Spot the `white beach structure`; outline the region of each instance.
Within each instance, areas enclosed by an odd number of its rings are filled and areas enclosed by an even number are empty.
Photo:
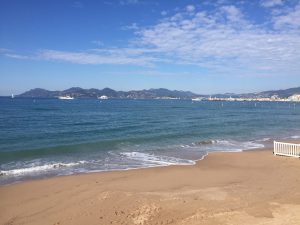
[[[300,144],[289,143],[281,142],[274,141],[274,147],[273,154],[276,155],[287,156],[300,158]]]

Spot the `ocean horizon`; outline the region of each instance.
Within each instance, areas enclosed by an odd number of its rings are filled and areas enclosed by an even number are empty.
[[[221,151],[228,152],[261,148],[270,146],[273,139],[300,139],[300,104],[288,102],[220,102],[206,101],[194,102],[190,100],[124,100],[110,99],[101,101],[96,99],[79,99],[71,100],[19,98],[0,98],[0,184],[8,184],[21,181],[40,178],[102,171],[123,170],[158,166],[179,165],[191,165],[211,152]]]

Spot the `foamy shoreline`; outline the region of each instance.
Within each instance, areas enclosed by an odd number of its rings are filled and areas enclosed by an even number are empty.
[[[2,186],[12,185],[27,182],[42,180],[47,179],[51,179],[57,177],[73,176],[89,174],[100,173],[115,172],[119,172],[131,170],[136,170],[143,169],[160,167],[177,166],[189,166],[194,165],[198,162],[204,159],[210,154],[215,153],[231,153],[247,151],[252,151],[263,150],[268,149],[270,145],[274,142],[269,138],[265,138],[260,141],[266,146],[262,147],[253,147],[248,149],[232,150],[233,151],[228,150],[224,151],[220,150],[209,152],[201,156],[201,158],[193,160],[183,159],[176,159],[177,161],[173,163],[168,162],[168,163],[161,162],[160,164],[156,165],[151,165],[136,167],[120,169],[101,170],[85,171],[71,173],[67,174],[54,175],[46,176],[48,175],[43,176],[43,175],[31,178],[21,180],[17,180],[13,182],[9,182],[0,184],[0,188]],[[70,167],[86,163],[86,162],[81,160],[81,161],[69,163],[64,163],[60,162],[47,165],[38,166],[37,168],[26,168],[18,169],[10,171],[0,171],[0,176],[14,176],[14,174],[18,175],[20,173],[29,173],[33,171],[39,171],[39,169],[57,169]],[[300,143],[299,136],[295,136],[282,140],[296,143]],[[216,141],[212,140],[211,143],[217,143]],[[135,154],[141,154],[139,151]],[[258,143],[257,143],[257,145],[263,145]],[[135,152],[129,153],[134,154]],[[207,144],[207,141],[204,142]]]
[[[252,148],[245,150],[250,150],[262,148],[264,145],[253,142],[242,142],[240,147],[238,147],[239,143],[237,142],[234,150],[218,150],[203,152],[200,158],[192,159],[186,159],[175,157],[169,156],[159,155],[143,152],[121,152],[120,155],[126,157],[140,161],[144,161],[149,164],[142,166],[130,167],[130,164],[127,168],[117,169],[119,168],[112,169],[86,170],[82,169],[74,172],[64,173],[54,175],[42,174],[44,172],[66,169],[90,163],[88,161],[82,160],[67,163],[65,162],[56,162],[30,167],[20,168],[9,170],[4,170],[0,171],[0,178],[9,178],[14,179],[15,175],[17,180],[12,182],[0,183],[0,185],[7,185],[34,180],[44,179],[48,179],[52,177],[65,176],[70,176],[80,174],[96,173],[100,172],[121,171],[158,167],[161,167],[177,165],[194,165],[198,161],[204,159],[209,153],[216,152],[239,152],[244,150],[240,149],[243,145],[248,146]],[[230,145],[230,142],[226,140],[209,140],[207,141],[203,141],[197,142],[187,146],[181,146],[184,148],[191,148],[199,146],[211,146],[225,143]],[[23,179],[17,179],[20,177],[28,175],[29,176],[36,173],[41,173],[41,174],[34,177],[30,177]]]
[[[18,183],[27,182],[38,180],[49,179],[57,177],[70,176],[87,174],[92,173],[98,173],[119,171],[123,171],[143,169],[150,168],[171,166],[178,165],[193,165],[202,160],[207,156],[212,153],[221,152],[225,153],[234,152],[248,151],[253,150],[267,149],[272,143],[271,138],[265,138],[252,143],[253,147],[248,149],[226,150],[219,150],[208,152],[197,159],[190,160],[186,159],[174,158],[174,162],[166,161],[160,161],[159,157],[167,157],[165,156],[158,156],[149,154],[150,157],[155,159],[154,163],[158,163],[155,165],[149,165],[136,167],[132,167],[120,169],[98,170],[90,170],[54,175],[42,175],[25,179],[8,182],[0,184],[0,186],[5,185],[9,185]],[[25,174],[33,172],[39,172],[41,168],[41,170],[48,170],[55,169],[57,170],[75,166],[80,165],[87,163],[87,161],[81,160],[80,161],[68,163],[60,162],[34,167],[16,169],[11,171],[0,171],[0,180],[2,176],[16,176]],[[201,144],[206,145],[217,144],[215,143],[223,142],[223,140],[210,140],[208,141],[202,141]],[[300,142],[300,139],[296,139],[297,136],[291,138],[293,139],[287,139],[286,141]],[[125,154],[138,155],[145,153],[139,152],[131,152]],[[168,157],[166,158],[172,159],[172,157]],[[245,142],[246,145],[249,142]]]

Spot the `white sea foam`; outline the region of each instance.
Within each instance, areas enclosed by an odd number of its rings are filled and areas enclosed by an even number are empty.
[[[70,167],[71,167],[85,163],[85,161],[77,161],[79,162],[65,163],[55,163],[37,166],[27,167],[9,170],[4,170],[0,171],[0,176],[9,175],[13,175],[15,176],[22,175],[39,172],[52,170],[61,168]]]
[[[219,142],[219,140],[204,140],[200,141],[192,143],[192,145],[206,145],[215,144]]]
[[[241,142],[230,140],[205,140],[203,141],[193,142],[192,144],[188,145],[180,145],[181,148],[186,148],[190,149],[208,151],[208,152],[215,151],[239,151],[251,149],[262,148],[264,147],[264,145],[259,143],[249,141],[247,142]]]
[[[259,142],[263,142],[270,141],[272,139],[270,138],[264,138],[256,140]]]
[[[182,159],[174,157],[167,156],[157,155],[141,152],[122,152],[121,155],[124,156],[129,159],[142,162],[145,166],[156,166],[162,165],[160,166],[175,165],[191,165],[196,163],[192,160]]]
[[[195,142],[189,145],[185,144],[180,145],[180,147],[185,149],[185,152],[182,152],[182,158],[167,156],[160,155],[149,153],[133,151],[131,152],[123,152],[119,154],[125,157],[128,159],[136,161],[142,163],[142,165],[146,167],[149,166],[157,166],[180,165],[190,165],[195,164],[195,160],[181,159],[186,157],[184,155],[194,152],[195,153],[191,155],[197,156],[195,155],[202,156],[196,160],[202,159],[210,152],[222,151],[225,152],[241,152],[239,151],[254,149],[259,148],[263,148],[264,146],[263,144],[252,142],[251,141],[247,142],[241,142],[230,140],[208,140],[210,141]]]
[[[299,135],[295,135],[290,137],[293,139],[300,139],[300,136]]]

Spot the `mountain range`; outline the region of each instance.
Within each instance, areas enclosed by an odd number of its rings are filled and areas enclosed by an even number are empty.
[[[173,91],[166,89],[162,88],[156,89],[141,90],[123,91],[116,91],[112,89],[108,88],[100,89],[102,90],[96,89],[85,89],[78,87],[74,87],[61,91],[51,91],[39,88],[32,89],[17,96],[18,97],[46,98],[56,98],[59,96],[71,96],[75,98],[96,98],[104,95],[110,98],[129,99],[150,99],[167,97],[174,98],[178,98],[187,99],[192,98],[198,95],[188,91],[179,91],[175,90]]]
[[[284,90],[276,90],[253,93],[238,94],[230,93],[210,95],[206,95],[196,94],[192,92],[188,91],[184,91],[170,90],[164,88],[143,90],[121,91],[116,91],[112,89],[108,88],[101,89],[101,90],[93,88],[91,89],[85,89],[78,87],[74,87],[61,91],[51,91],[44,89],[38,88],[32,89],[21,94],[16,97],[44,98],[56,98],[59,96],[71,96],[75,98],[96,98],[104,95],[110,98],[127,99],[143,99],[168,98],[174,98],[189,99],[197,97],[216,97],[223,98],[230,97],[239,98],[237,97],[243,98],[266,97],[270,97],[276,95],[281,98],[285,98],[290,96],[294,94],[300,94],[300,87],[286,89]]]

